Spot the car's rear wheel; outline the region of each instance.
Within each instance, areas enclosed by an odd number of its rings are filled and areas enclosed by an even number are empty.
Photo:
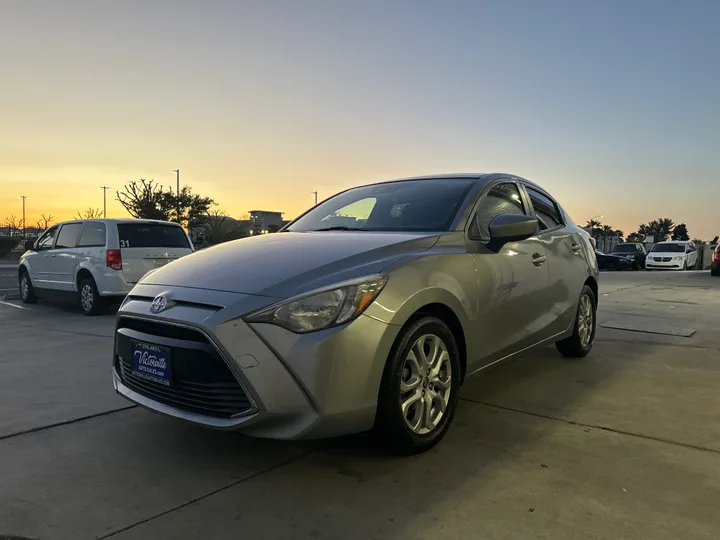
[[[78,292],[78,297],[80,306],[84,314],[91,316],[96,315],[102,311],[103,307],[103,300],[98,291],[94,280],[90,278],[85,278],[80,284]]]
[[[36,303],[38,299],[36,295],[29,275],[26,270],[22,270],[19,276],[19,289],[21,301],[26,304],[32,304]]]
[[[556,343],[556,347],[563,356],[570,357],[583,357],[587,355],[592,348],[594,342],[596,329],[596,299],[593,290],[586,284],[582,291],[576,315],[573,333],[570,337]]]
[[[461,368],[459,350],[452,332],[442,320],[434,317],[425,317],[416,321],[404,330],[398,338],[387,361],[380,388],[375,426],[376,432],[385,446],[395,453],[406,454],[420,453],[431,448],[443,438],[453,419],[459,395]]]

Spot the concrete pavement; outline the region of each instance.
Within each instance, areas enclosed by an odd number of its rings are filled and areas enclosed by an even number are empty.
[[[465,383],[457,418],[444,443],[424,455],[403,459],[384,457],[363,434],[334,441],[291,443],[258,440],[196,428],[131,406],[113,394],[110,379],[113,316],[86,318],[68,307],[40,304],[19,309],[0,305],[0,534],[53,539],[103,538],[138,539],[173,538],[350,538],[616,539],[621,538],[675,539],[716,538],[720,523],[720,424],[717,413],[719,327],[720,281],[704,273],[635,273],[602,274],[599,320],[657,320],[698,330],[690,339],[599,328],[596,346],[587,359],[567,361],[549,346],[499,366]]]

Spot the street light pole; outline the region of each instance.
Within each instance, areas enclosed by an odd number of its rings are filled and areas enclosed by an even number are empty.
[[[180,217],[180,198],[179,200],[180,192],[180,172],[178,168],[172,171],[176,173],[176,204],[177,222],[179,223],[181,222]]]
[[[105,218],[107,217],[106,210],[106,191],[111,188],[107,186],[100,186],[101,189],[103,189],[103,217]]]
[[[23,239],[27,238],[26,237],[26,206],[25,202],[28,197],[23,195],[18,197],[22,199],[23,209]]]
[[[317,199],[318,193],[319,192],[315,191],[311,193],[315,194],[314,195],[315,201],[315,206],[317,206]]]

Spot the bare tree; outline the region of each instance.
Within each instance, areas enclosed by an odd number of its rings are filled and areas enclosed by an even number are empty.
[[[43,213],[42,215],[41,213],[41,219],[42,220],[38,221],[38,224],[42,222],[42,227],[41,227],[43,230],[49,228],[50,224],[51,224],[54,218],[54,216],[49,214],[47,215]]]
[[[22,227],[22,219],[18,219],[15,215],[9,215],[11,216],[7,216],[5,220],[7,227],[13,230],[21,229]]]
[[[76,215],[76,219],[97,219],[102,218],[103,214],[102,210],[98,209],[94,209],[90,207],[83,212],[78,211]]]
[[[161,184],[157,184],[152,180],[140,179],[139,181],[133,181],[125,185],[123,192],[117,191],[116,198],[123,206],[130,215],[136,218],[169,220],[173,206],[167,204],[167,197]]]

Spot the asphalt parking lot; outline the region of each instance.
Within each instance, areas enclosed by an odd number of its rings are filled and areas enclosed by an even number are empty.
[[[602,275],[599,322],[612,324],[664,326],[696,330],[690,338],[601,328],[592,355],[579,361],[560,358],[553,346],[534,351],[467,381],[453,428],[440,446],[421,456],[393,459],[378,452],[365,435],[321,442],[274,442],[197,428],[132,406],[114,394],[109,373],[114,315],[86,318],[70,306],[0,304],[0,533],[38,539],[115,538],[119,540],[167,538],[354,539],[521,539],[716,538],[720,525],[720,332],[720,280],[704,272],[666,273],[627,272]]]

